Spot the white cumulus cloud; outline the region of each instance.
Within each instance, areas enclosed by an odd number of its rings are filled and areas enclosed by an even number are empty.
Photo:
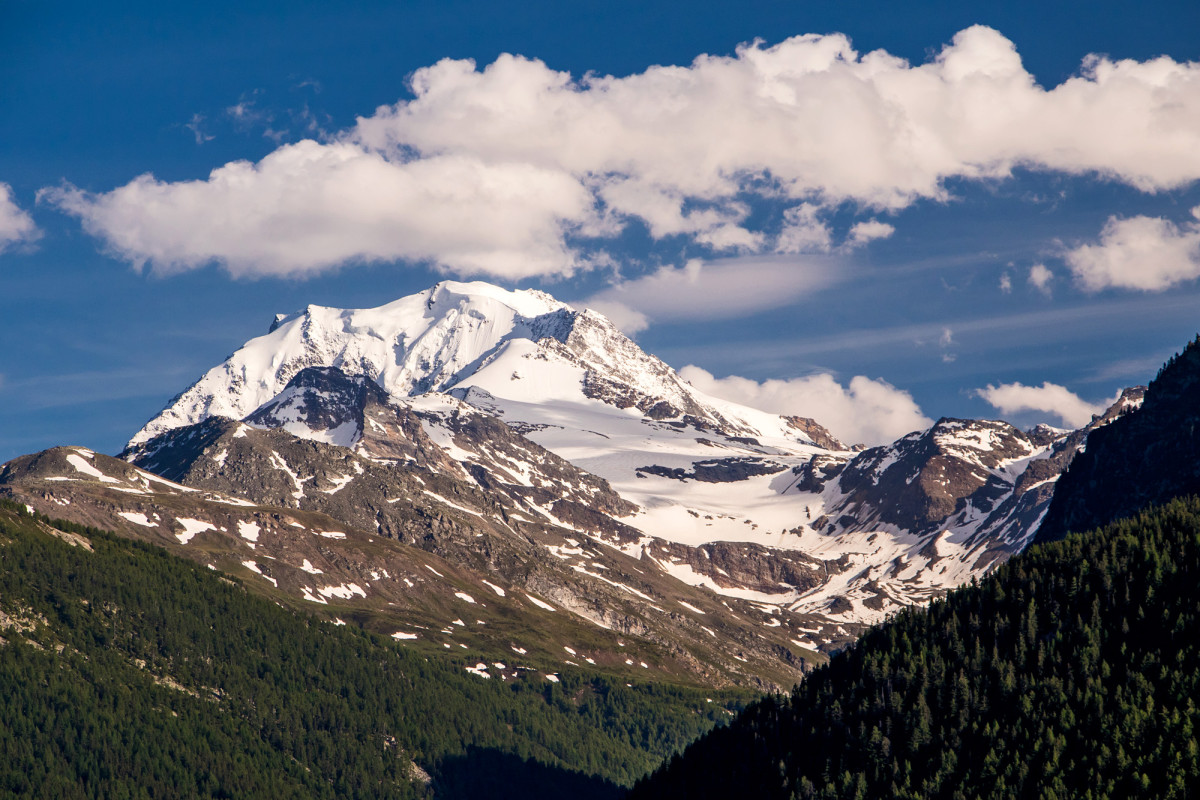
[[[1053,272],[1043,264],[1038,263],[1032,266],[1029,273],[1028,280],[1029,284],[1045,295],[1050,295],[1050,284],[1053,279]]]
[[[1018,382],[996,385],[989,384],[986,388],[976,389],[974,393],[1004,414],[1017,414],[1025,412],[1041,412],[1055,417],[1063,424],[1071,428],[1078,428],[1089,423],[1093,415],[1102,413],[1113,401],[1097,403],[1089,403],[1063,386],[1047,382],[1039,386],[1028,386]]]
[[[882,222],[876,219],[872,219],[857,223],[850,228],[846,246],[851,247],[858,247],[874,240],[887,238],[894,234],[895,228],[890,224]]]
[[[1142,216],[1127,218],[1110,217],[1101,232],[1099,243],[1081,245],[1069,251],[1065,258],[1077,282],[1086,290],[1095,291],[1110,287],[1150,291],[1161,291],[1181,283],[1200,277],[1200,206],[1192,210],[1194,220],[1178,225],[1167,219]]]
[[[826,288],[842,276],[844,271],[836,269],[831,259],[813,256],[749,256],[705,261],[694,258],[682,267],[665,266],[639,278],[623,281],[573,305],[593,309],[605,315],[627,335],[635,335],[653,322],[737,318],[753,312],[781,307]]]
[[[820,206],[808,202],[788,209],[784,213],[784,224],[779,234],[775,251],[782,253],[816,253],[829,252],[832,248],[832,232],[828,225],[819,218]]]
[[[327,143],[303,142],[283,146],[257,164],[232,162],[199,181],[163,182],[146,175],[104,194],[55,189],[47,195],[121,257],[167,271],[217,261],[236,274],[307,274],[349,261],[403,259],[431,262],[454,272],[509,277],[567,275],[585,263],[583,239],[615,233],[631,222],[643,223],[653,237],[679,236],[716,253],[811,250],[860,244],[891,232],[885,223],[860,223],[839,243],[817,215],[850,204],[860,209],[897,210],[923,198],[946,198],[945,180],[1004,178],[1015,167],[1104,176],[1149,191],[1181,186],[1200,178],[1200,65],[1163,57],[1144,62],[1088,57],[1077,75],[1049,89],[1037,85],[1011,41],[988,27],[961,30],[929,63],[915,65],[880,50],[860,55],[844,35],[802,35],[768,46],[756,41],[727,56],[700,56],[687,66],[656,66],[626,77],[592,75],[575,78],[532,59],[507,54],[481,69],[472,61],[447,59],[413,73],[409,99],[379,109]],[[794,210],[781,221],[760,223],[748,212],[751,197]]]
[[[235,276],[309,274],[350,260],[375,261],[401,258],[432,262],[464,275],[488,274],[515,280],[533,275],[570,274],[580,262],[564,241],[564,229],[592,222],[591,197],[578,182],[563,173],[524,163],[488,164],[467,156],[446,155],[399,163],[349,143],[322,144],[306,140],[279,148],[258,163],[232,162],[212,172],[208,179],[167,184],[146,174],[109,193],[93,195],[71,187],[43,190],[43,197],[81,218],[87,231],[103,238],[114,254],[166,273],[219,261]]]
[[[689,365],[679,371],[680,375],[698,389],[708,394],[774,413],[811,417],[844,442],[874,445],[889,443],[913,431],[927,428],[933,421],[925,416],[910,394],[882,380],[873,380],[864,376],[854,376],[845,387],[831,375],[824,373],[784,380],[774,379],[760,382],[737,376],[718,378],[700,367]]]
[[[33,242],[42,235],[30,215],[16,204],[11,187],[5,183],[0,183],[0,253],[17,244]]]

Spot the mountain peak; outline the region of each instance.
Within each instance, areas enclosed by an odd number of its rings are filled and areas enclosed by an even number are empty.
[[[251,340],[180,395],[128,442],[131,449],[162,433],[218,415],[242,420],[280,393],[297,373],[309,367],[336,367],[348,376],[364,376],[394,398],[414,397],[431,392],[465,391],[474,385],[496,397],[532,404],[554,399],[583,403],[595,402],[700,431],[721,431],[733,436],[756,437],[766,434],[803,442],[813,441],[812,435],[774,415],[708,397],[684,382],[666,363],[646,353],[602,315],[592,310],[579,311],[539,290],[509,290],[486,282],[443,281],[424,291],[374,308],[350,310],[309,304],[303,312],[278,319],[269,333]]]
[[[240,420],[283,390],[294,375],[307,367],[328,366],[375,381],[389,394],[400,397],[447,389],[481,366],[514,338],[536,341],[549,335],[565,342],[577,312],[544,292],[533,290],[509,290],[484,282],[444,281],[425,291],[370,309],[343,309],[311,304],[299,313],[277,316],[268,333],[249,341],[224,363],[212,369],[176,399],[130,440],[131,447],[167,430],[192,424],[215,414]]]

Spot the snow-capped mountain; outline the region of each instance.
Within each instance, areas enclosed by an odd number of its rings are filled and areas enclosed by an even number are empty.
[[[521,484],[565,485],[544,475],[547,453],[596,478],[625,505],[606,505],[605,523],[582,524],[589,497],[526,492],[526,506],[551,522],[571,525],[690,584],[821,618],[805,646],[834,647],[855,626],[875,621],[897,606],[924,601],[984,572],[1029,542],[1052,493],[1053,482],[1083,438],[1048,428],[1024,433],[1003,422],[946,420],[886,447],[856,453],[845,448],[810,418],[770,414],[708,396],[683,381],[669,366],[643,351],[599,313],[574,309],[539,291],[506,291],[488,283],[446,283],[375,309],[346,310],[309,306],[303,313],[278,317],[269,334],[252,340],[186,391],[132,439],[126,456],[153,470],[149,454],[165,433],[220,415],[351,448],[371,458],[417,460],[434,469],[453,470],[514,497]],[[731,570],[713,565],[712,547],[740,547],[748,563],[807,563],[806,571],[790,567],[791,580],[762,580],[771,567]]]
[[[706,675],[793,674],[815,650],[833,651],[894,609],[928,600],[983,573],[1027,544],[1044,514],[1057,478],[1092,430],[1141,398],[1132,391],[1102,418],[1076,432],[1041,427],[1024,433],[1003,422],[946,419],[884,447],[850,451],[811,418],[771,414],[702,394],[594,311],[574,309],[539,291],[506,291],[486,283],[447,283],[374,309],[346,310],[314,306],[284,317],[202,377],[134,436],[123,457],[140,469],[196,491],[240,498],[280,519],[299,512],[324,514],[350,529],[447,559],[481,580],[538,593],[589,622],[666,645],[692,672]],[[35,504],[64,508],[76,491],[76,511],[99,504],[107,515],[150,513],[146,508],[117,510],[120,498],[145,505],[146,500],[97,483],[106,500],[84,500],[79,476],[10,471],[10,482]],[[735,662],[710,649],[714,637],[734,648]],[[362,577],[361,572],[331,569],[345,584]],[[166,519],[176,498],[153,512]],[[299,600],[313,595],[297,583]],[[320,541],[329,552],[343,544]],[[355,594],[346,602],[370,604]]]
[[[736,435],[773,434],[810,442],[802,430],[779,417],[707,397],[679,378],[669,366],[646,354],[602,316],[590,310],[578,311],[540,291],[507,291],[486,283],[443,282],[424,292],[372,309],[345,310],[311,305],[301,313],[277,318],[269,333],[252,340],[184,392],[130,440],[133,447],[165,431],[218,416],[242,419],[276,397],[296,373],[309,366],[336,366],[349,376],[366,375],[393,398],[415,397],[432,392],[464,394],[473,387],[506,400],[538,402],[593,400],[621,409],[632,408],[651,419],[675,419]]]

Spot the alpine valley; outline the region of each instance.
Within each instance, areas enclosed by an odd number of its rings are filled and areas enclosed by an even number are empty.
[[[276,318],[268,331],[204,374],[134,435],[118,458],[67,446],[17,458],[0,467],[0,493],[39,514],[149,542],[232,577],[284,608],[365,629],[430,658],[457,659],[474,680],[555,682],[576,667],[627,681],[660,680],[713,688],[787,689],[875,624],[984,576],[1033,542],[1061,476],[1095,431],[1141,405],[1144,388],[1128,388],[1108,411],[1080,430],[1017,429],[1005,422],[947,419],[879,448],[840,442],[814,419],[768,413],[704,395],[593,310],[577,310],[539,291],[507,291],[487,283],[445,283],[374,309],[348,310],[315,306]]]

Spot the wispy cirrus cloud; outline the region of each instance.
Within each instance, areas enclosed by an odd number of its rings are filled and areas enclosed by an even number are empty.
[[[860,55],[843,34],[795,36],[775,45],[747,44],[731,56],[700,56],[688,66],[659,66],[629,76],[570,76],[535,60],[506,54],[481,70],[473,61],[447,59],[413,73],[410,98],[382,108],[322,142],[285,144],[256,164],[233,161],[201,181],[163,182],[147,174],[109,192],[89,193],[67,186],[45,192],[47,199],[82,221],[118,257],[168,273],[216,261],[235,275],[309,275],[354,261],[421,260],[453,273],[509,278],[567,275],[596,261],[608,238],[632,223],[643,224],[654,238],[677,237],[709,254],[820,251],[862,244],[891,233],[891,226],[874,219],[859,222],[843,235],[830,229],[820,212],[848,206],[866,214],[901,209],[923,198],[945,199],[947,179],[989,180],[1008,176],[1014,167],[1105,177],[1148,192],[1181,186],[1200,178],[1200,67],[1163,57],[1144,62],[1088,57],[1077,75],[1048,90],[1035,83],[1012,42],[988,27],[964,29],[928,63],[915,65],[880,50]],[[747,197],[773,203],[780,211],[765,222],[750,214]]]

